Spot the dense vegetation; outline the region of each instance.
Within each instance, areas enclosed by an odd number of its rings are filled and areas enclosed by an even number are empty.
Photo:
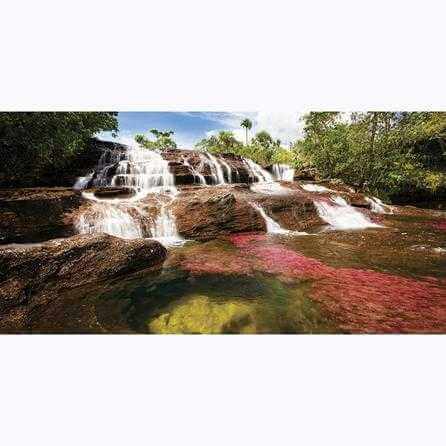
[[[295,164],[295,152],[282,147],[280,140],[274,140],[268,132],[264,131],[258,132],[251,140],[248,144],[243,144],[235,138],[233,132],[229,131],[220,131],[217,135],[213,135],[200,141],[196,145],[196,150],[207,151],[213,153],[231,153],[249,158],[260,164],[265,165],[276,163]]]
[[[0,112],[0,155],[1,159],[0,176],[0,184],[7,185],[33,185],[45,173],[52,169],[57,170],[63,167],[85,149],[90,138],[100,131],[109,131],[116,132],[118,128],[117,113],[113,112],[20,112],[16,113]]]
[[[379,195],[396,196],[423,191],[434,194],[443,191],[446,186],[446,113],[438,112],[374,112],[343,114],[336,112],[314,112],[304,116],[304,138],[295,144],[296,158],[300,164],[315,167],[323,178],[340,178],[346,182]]]

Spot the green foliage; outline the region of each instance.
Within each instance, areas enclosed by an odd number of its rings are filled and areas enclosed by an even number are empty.
[[[444,172],[446,157],[443,140],[446,135],[446,113],[425,112],[421,113],[407,112],[377,112],[353,113],[348,121],[338,112],[312,112],[305,116],[304,139],[295,144],[296,155],[302,163],[316,167],[322,176],[341,179],[347,182],[369,190],[377,194],[397,194],[421,188],[433,191],[446,185]]]
[[[256,134],[249,145],[244,145],[236,139],[233,133],[229,131],[220,131],[217,135],[213,135],[200,141],[196,146],[196,150],[207,151],[214,154],[223,153],[231,153],[251,159],[260,164],[265,165],[276,163],[281,163],[294,165],[296,163],[295,152],[281,147],[280,140],[274,140],[267,131],[262,131]]]
[[[150,133],[155,136],[156,140],[149,140],[145,135],[139,134],[135,136],[135,141],[142,146],[150,150],[159,150],[176,149],[177,145],[171,136],[175,133],[172,131],[160,131],[156,129],[151,129]]]
[[[100,131],[107,131],[118,132],[117,113],[113,112],[0,112],[0,155],[2,159],[0,171],[0,182],[13,185],[33,185],[43,172],[47,172],[51,169],[63,168],[77,154],[84,150],[89,139]]]
[[[243,150],[243,144],[237,140],[231,131],[221,131],[216,135],[211,135],[210,137],[203,139],[196,144],[196,149],[202,151],[206,151],[212,153],[229,153],[240,154]]]

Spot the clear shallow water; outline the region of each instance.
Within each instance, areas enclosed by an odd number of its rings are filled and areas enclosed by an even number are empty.
[[[34,332],[116,333],[319,333],[446,332],[446,254],[434,249],[446,246],[444,230],[433,227],[424,218],[387,216],[385,228],[360,231],[334,231],[311,236],[260,234],[242,234],[204,243],[193,242],[181,247],[172,248],[163,267],[86,288],[73,290],[57,297],[52,305],[35,313],[30,329]]]

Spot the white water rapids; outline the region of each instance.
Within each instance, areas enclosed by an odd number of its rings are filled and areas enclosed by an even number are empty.
[[[382,227],[368,219],[366,215],[350,206],[342,197],[336,196],[330,199],[330,201],[314,200],[314,204],[322,220],[329,224],[331,228],[337,230],[358,229],[362,229],[376,227],[374,228]]]
[[[375,197],[366,197],[366,201],[370,203],[370,208],[372,212],[380,214],[392,214],[393,212],[392,207],[383,203],[379,198]]]
[[[243,160],[248,169],[256,180],[250,187],[251,191],[268,195],[281,195],[286,194],[290,192],[290,190],[284,187],[279,183],[275,181],[272,175],[252,160],[243,158]],[[294,176],[294,169],[293,174]]]
[[[295,169],[286,164],[273,164],[272,168],[273,170],[273,174],[276,180],[281,181],[293,181]]]
[[[275,221],[270,217],[266,214],[265,210],[259,205],[255,203],[251,202],[250,204],[254,207],[253,208],[257,210],[262,217],[265,222],[267,233],[280,234],[285,234],[291,232],[281,227],[280,224]]]

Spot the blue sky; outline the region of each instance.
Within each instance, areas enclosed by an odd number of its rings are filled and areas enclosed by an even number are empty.
[[[125,142],[133,139],[134,135],[140,133],[147,134],[150,129],[155,128],[162,130],[171,130],[175,131],[174,138],[180,148],[192,148],[201,139],[221,130],[232,130],[238,139],[244,140],[244,131],[240,126],[241,120],[247,117],[251,119],[253,123],[252,135],[261,130],[267,130],[275,138],[280,138],[285,145],[294,140],[300,135],[301,127],[299,120],[300,115],[295,112],[120,112],[118,116],[120,132],[119,139]],[[104,139],[111,139],[109,134],[101,134],[100,137]]]

